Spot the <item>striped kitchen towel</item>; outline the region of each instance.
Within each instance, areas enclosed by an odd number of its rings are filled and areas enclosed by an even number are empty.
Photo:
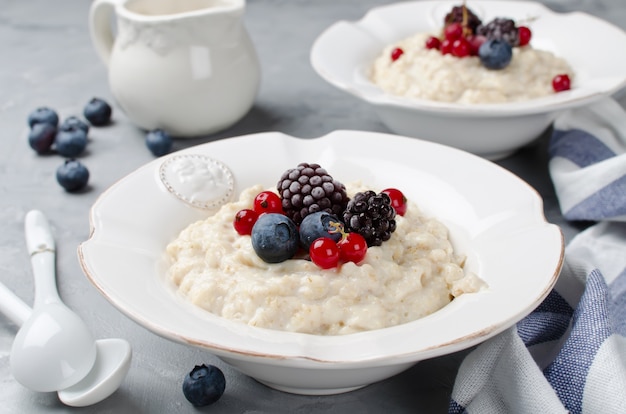
[[[549,149],[551,159],[549,168],[563,215],[567,220],[615,220],[626,221],[626,114],[621,106],[612,99],[605,99],[589,106],[568,111],[555,121],[553,134]]]
[[[550,171],[563,215],[567,220],[581,220],[598,222],[573,238],[566,248],[564,266],[556,286],[540,306],[515,326],[480,345],[467,356],[461,365],[455,382],[448,413],[626,413],[626,116],[626,112],[611,98],[585,107],[568,111],[557,119],[550,145]]]

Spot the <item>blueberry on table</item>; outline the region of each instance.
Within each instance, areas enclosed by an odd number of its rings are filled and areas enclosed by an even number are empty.
[[[58,168],[56,172],[56,177],[58,182],[63,188],[69,192],[79,191],[85,187],[89,179],[89,170],[80,162],[73,159],[68,159],[60,166]]]
[[[86,148],[88,140],[85,131],[77,126],[72,126],[59,130],[55,139],[55,148],[57,153],[65,157],[75,157],[81,154]]]
[[[58,114],[52,109],[48,107],[40,107],[31,112],[28,116],[28,123],[31,128],[36,124],[41,123],[47,123],[57,127],[59,120]]]
[[[188,401],[192,404],[197,407],[205,406],[213,403],[220,399],[225,390],[225,378],[223,373],[217,366],[203,364],[194,367],[192,371],[185,376],[182,387],[183,393]]]
[[[169,134],[161,129],[156,129],[152,131],[149,131],[146,135],[146,145],[153,155],[157,156],[161,156],[166,154],[170,152],[172,147],[172,139]]]
[[[70,116],[63,121],[59,127],[59,130],[67,130],[72,128],[73,127],[77,127],[81,129],[86,133],[84,134],[88,134],[89,130],[89,125],[85,122],[75,116]]]
[[[110,105],[105,101],[103,99],[94,97],[88,102],[84,108],[83,113],[85,117],[92,125],[99,126],[105,125],[110,122],[112,113],[112,109]]]
[[[37,123],[32,126],[29,132],[28,138],[29,144],[38,154],[43,154],[49,152],[54,142],[57,131],[56,127],[54,125],[47,123]]]
[[[513,53],[511,45],[504,40],[496,39],[492,39],[484,42],[479,49],[479,57],[482,63],[486,68],[498,70],[504,68],[509,65],[512,59]]]
[[[299,246],[299,237],[298,230],[293,220],[282,214],[278,213],[263,213],[257,220],[252,229],[251,238],[252,246],[258,256],[264,261],[268,263],[280,263],[293,257],[297,251]]]

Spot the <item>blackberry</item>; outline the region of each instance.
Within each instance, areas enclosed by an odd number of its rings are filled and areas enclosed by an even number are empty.
[[[396,229],[396,220],[395,222],[396,210],[392,207],[390,197],[384,193],[377,194],[373,191],[369,190],[364,192],[357,193],[349,202],[343,214],[343,218],[347,231],[361,234],[365,239],[368,246],[380,246],[383,242],[388,240]]]
[[[449,25],[453,23],[461,23],[465,27],[469,28],[474,35],[478,26],[482,24],[481,20],[472,10],[463,5],[460,6],[454,6],[450,12],[444,16],[444,27]]]
[[[277,184],[277,189],[282,201],[282,207],[285,214],[299,226],[304,218],[309,214],[320,211],[324,211],[340,217],[348,202],[345,186],[328,174],[326,170],[318,164],[300,163],[297,167],[284,172]]]
[[[518,29],[515,23],[512,19],[504,18],[494,18],[492,21],[485,25],[480,25],[476,30],[476,34],[484,36],[489,40],[503,40],[510,44],[513,47],[517,46],[519,42]]]

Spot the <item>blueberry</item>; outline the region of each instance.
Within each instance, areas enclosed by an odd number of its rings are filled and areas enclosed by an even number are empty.
[[[60,166],[58,168],[56,172],[56,177],[59,184],[69,192],[77,191],[83,189],[86,185],[89,179],[89,171],[83,164],[76,160],[72,159],[68,159]]]
[[[85,122],[75,116],[70,116],[63,121],[59,127],[59,130],[64,130],[69,129],[72,127],[77,127],[81,129],[86,133],[84,134],[88,134],[89,130],[89,125]]]
[[[78,126],[71,126],[58,131],[55,140],[55,148],[57,153],[65,157],[75,157],[81,154],[85,149],[87,145],[87,136],[84,130],[79,128]]]
[[[343,224],[337,217],[329,213],[323,211],[313,213],[306,216],[301,223],[299,231],[300,242],[303,248],[308,250],[311,243],[318,238],[323,237],[327,237],[332,239],[336,242],[340,240],[342,236]]]
[[[251,237],[252,245],[257,255],[263,260],[268,263],[278,263],[284,261],[293,257],[298,250],[299,240],[298,230],[294,222],[285,215],[277,213],[265,213],[258,218],[252,229]]]
[[[223,373],[217,366],[203,364],[194,367],[192,371],[185,376],[182,387],[183,393],[188,401],[192,404],[197,407],[205,406],[213,403],[220,399],[225,390],[225,378]]]
[[[57,127],[59,120],[58,114],[52,109],[47,107],[40,107],[31,112],[28,116],[28,123],[31,128],[38,123],[47,123]]]
[[[99,126],[105,125],[109,123],[111,118],[112,113],[112,109],[110,105],[105,101],[103,99],[94,97],[88,102],[84,108],[83,113],[85,117],[92,125]]]
[[[502,69],[509,65],[512,59],[513,52],[510,44],[504,40],[498,39],[492,39],[484,42],[480,47],[478,52],[480,60],[485,67],[489,69]]]
[[[148,132],[146,136],[146,145],[153,155],[157,156],[161,156],[166,154],[170,152],[172,147],[172,138],[166,132],[161,129],[155,129],[155,130]]]
[[[32,126],[29,132],[28,138],[29,144],[38,154],[43,154],[49,151],[55,141],[55,137],[57,130],[55,126],[51,124],[47,123],[37,123]]]

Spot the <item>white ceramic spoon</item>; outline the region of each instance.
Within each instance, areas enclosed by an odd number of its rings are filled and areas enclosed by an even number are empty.
[[[17,334],[12,348],[10,361],[12,373],[18,382],[35,391],[57,391],[61,400],[68,405],[77,406],[91,405],[107,397],[117,389],[129,369],[131,356],[131,348],[127,341],[120,339],[94,340],[84,322],[73,312],[63,304],[56,289],[55,272],[55,246],[46,217],[40,211],[31,211],[26,215],[25,226],[27,246],[31,257],[35,279],[35,305],[33,311],[6,287],[0,284],[0,309],[17,324],[22,326]]]

